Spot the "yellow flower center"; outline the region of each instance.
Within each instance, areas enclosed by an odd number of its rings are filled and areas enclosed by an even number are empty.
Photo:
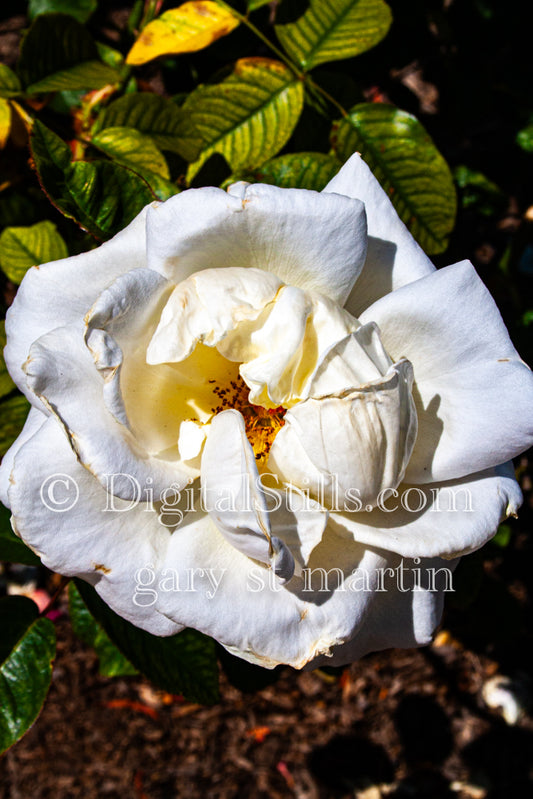
[[[284,424],[285,407],[280,406],[273,409],[250,403],[249,398],[250,389],[240,375],[234,380],[230,381],[229,386],[220,387],[215,380],[209,380],[209,383],[213,383],[213,392],[220,402],[210,410],[215,414],[231,408],[239,411],[244,419],[247,437],[252,446],[257,461],[261,464],[266,460],[275,437]]]

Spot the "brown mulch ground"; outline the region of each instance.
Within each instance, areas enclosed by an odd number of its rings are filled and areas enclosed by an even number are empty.
[[[527,717],[512,728],[485,707],[479,692],[485,680],[498,669],[496,662],[466,649],[446,633],[431,648],[413,652],[395,650],[371,656],[347,670],[340,679],[318,672],[297,674],[288,670],[276,684],[251,697],[225,684],[219,706],[199,707],[153,690],[144,680],[136,678],[113,680],[99,677],[96,656],[72,636],[67,619],[58,623],[59,648],[52,687],[41,717],[23,740],[7,753],[0,767],[0,799],[104,798],[165,799],[176,797],[219,799],[297,797],[301,799],[408,797],[479,799],[486,797],[527,797],[533,795],[531,773],[533,746],[533,721]]]

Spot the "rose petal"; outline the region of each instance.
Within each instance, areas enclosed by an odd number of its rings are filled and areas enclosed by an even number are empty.
[[[313,551],[321,541],[329,516],[328,511],[306,494],[291,487],[281,490],[266,487],[265,491],[272,530],[289,548],[296,563],[296,574],[301,577],[302,569],[308,564]],[[275,481],[275,475],[269,475]]]
[[[158,609],[179,623],[184,623],[212,636],[235,655],[268,668],[284,663],[300,668],[322,654],[331,653],[338,644],[352,638],[363,624],[367,614],[371,614],[375,595],[372,590],[378,579],[377,569],[387,564],[385,553],[374,552],[329,532],[325,540],[313,550],[307,578],[295,576],[284,586],[266,565],[255,563],[228,543],[212,521],[200,513],[190,513],[172,536],[167,554],[166,568],[175,574],[175,582],[182,590],[159,593]],[[190,568],[196,571],[195,590],[186,592],[187,572]]]
[[[129,423],[122,392],[122,368],[125,363],[130,374],[135,371],[135,385],[151,379],[146,364],[146,348],[171,287],[167,280],[151,270],[137,269],[118,277],[98,298],[85,317],[85,341],[92,354],[96,367],[104,379],[103,392],[106,406],[119,422],[128,427]]]
[[[42,410],[43,406],[27,386],[22,367],[28,356],[31,344],[47,332],[80,320],[104,288],[124,272],[145,266],[146,258],[145,241],[146,207],[127,227],[108,242],[89,252],[32,268],[26,274],[13,303],[6,316],[6,330],[8,341],[4,354],[10,373],[21,391],[25,393],[30,401]]]
[[[8,498],[8,491],[10,483],[10,477],[13,466],[14,459],[19,450],[40,428],[48,418],[46,415],[36,408],[31,407],[24,426],[16,440],[2,458],[0,466],[0,501],[7,507],[9,507]]]
[[[343,393],[366,383],[376,380],[385,375],[392,363],[381,342],[378,329],[374,322],[360,327],[354,332],[343,338],[327,351],[320,361],[309,385],[308,393],[312,398]]]
[[[494,301],[469,262],[463,262],[437,271],[427,277],[403,287],[379,300],[362,314],[361,322],[375,321],[379,325],[384,346],[393,358],[406,357],[412,362],[415,376],[414,394],[419,422],[418,438],[405,477],[406,481],[416,483],[443,481],[460,477],[503,463],[533,444],[533,373],[521,360],[512,343]]]
[[[454,590],[453,573],[458,561],[445,561],[438,559],[427,559],[405,560],[389,552],[383,571],[383,580],[374,593],[371,609],[366,615],[363,623],[353,638],[334,650],[332,657],[319,657],[309,667],[340,666],[354,662],[369,652],[376,652],[393,647],[408,648],[428,645],[432,640],[433,634],[441,619],[446,592]]]
[[[148,483],[157,493],[173,484],[183,487],[197,475],[184,465],[150,456],[139,444],[129,429],[115,419],[105,406],[103,398],[103,381],[83,340],[84,331],[82,324],[52,330],[33,344],[25,367],[29,387],[61,423],[79,460],[107,490],[127,500],[137,497]]]
[[[344,165],[337,175],[329,182],[324,191],[362,200],[366,208],[368,231],[368,251],[364,267],[345,304],[350,313],[357,316],[373,302],[387,293],[428,274],[436,269],[400,219],[389,198],[360,155],[356,152]]]
[[[212,422],[202,456],[201,474],[203,503],[211,518],[226,540],[240,552],[271,567],[282,580],[290,580],[294,572],[294,560],[289,550],[281,540],[272,534],[265,497],[260,481],[253,450],[246,437],[244,421],[241,414],[232,409],[216,415]],[[219,468],[222,460],[225,468]]]
[[[339,531],[343,528],[350,537],[364,544],[393,551],[405,557],[437,557],[452,558],[472,552],[485,544],[495,533],[500,522],[510,515],[515,515],[522,501],[522,495],[510,463],[461,479],[445,483],[420,486],[401,485],[393,496],[390,492],[384,493],[380,506],[370,513],[330,513],[330,523]]]
[[[161,615],[152,606],[144,606],[134,601],[136,586],[143,578],[138,571],[150,566],[156,572],[163,561],[171,534],[159,521],[156,509],[148,512],[146,503],[129,503],[109,496],[87,470],[78,463],[58,422],[52,416],[19,450],[15,456],[9,499],[16,531],[26,543],[40,555],[44,564],[53,571],[68,576],[81,576],[93,585],[107,604],[120,615],[140,627],[158,635],[171,635],[183,627]]]
[[[360,201],[331,194],[323,194],[297,189],[282,189],[267,185],[251,185],[235,196],[214,188],[193,189],[181,193],[148,212],[147,229],[148,266],[178,283],[193,273],[209,268],[237,267],[265,269],[275,274],[286,283],[323,294],[343,304],[362,268],[366,253],[366,224],[364,206]]]
[[[199,342],[211,346],[217,344],[242,321],[256,319],[267,304],[273,301],[282,283],[276,276],[261,269],[243,269],[230,267],[225,269],[209,269],[196,273],[176,286],[162,312],[159,324],[148,348],[147,359],[149,364],[181,362],[190,355]]]
[[[147,269],[137,269],[118,278],[97,300],[87,315],[85,339],[103,379],[103,396],[107,408],[119,422],[131,430],[138,445],[148,453],[163,459],[176,461],[180,459],[178,443],[182,423],[192,415],[188,401],[193,394],[190,377],[193,372],[189,364],[184,376],[180,370],[164,364],[153,366],[146,363],[146,352],[173,286],[157,273]],[[187,473],[198,477],[199,469],[191,469]],[[208,376],[203,375],[199,382],[208,380]]]
[[[276,299],[253,324],[238,327],[216,346],[226,358],[240,363],[239,372],[251,390],[249,396],[250,402],[269,408],[289,407],[309,395],[309,387],[317,366],[331,346],[359,327],[359,323],[337,304],[325,297],[311,295],[294,286],[284,286],[279,291]]]
[[[306,400],[287,412],[284,418],[285,424],[275,438],[267,466],[282,479],[310,492],[326,507],[334,507],[345,498],[357,498],[364,504],[373,504],[382,489],[396,487],[402,478],[416,438],[416,414],[411,396],[412,378],[412,367],[406,360],[392,366],[385,377],[354,389],[345,395]]]

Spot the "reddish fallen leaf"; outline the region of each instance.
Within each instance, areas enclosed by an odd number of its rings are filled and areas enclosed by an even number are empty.
[[[258,743],[262,743],[265,739],[271,732],[271,729],[267,726],[259,726],[251,729],[246,732],[246,736],[253,738],[254,741]]]
[[[203,707],[199,704],[190,703],[178,708],[174,709],[172,714],[174,718],[180,718],[195,712]]]
[[[290,789],[294,789],[295,785],[295,782],[293,777],[284,761],[279,761],[276,766],[276,768],[286,781],[287,785]]]
[[[176,703],[180,703],[182,704],[186,702],[185,698],[181,695],[166,693],[164,693],[162,698],[163,704],[167,705]]]
[[[351,678],[349,670],[349,668],[346,668],[341,675],[338,683],[340,688],[343,689],[348,685],[351,683]]]
[[[147,795],[144,791],[144,776],[143,771],[139,770],[135,772],[133,783],[136,794],[136,799],[148,799]]]
[[[346,702],[351,694],[352,686],[353,682],[351,677],[349,668],[346,668],[339,679],[339,687],[341,688],[342,696],[343,701]]]
[[[111,709],[129,709],[139,713],[142,713],[155,720],[159,719],[157,711],[147,705],[140,702],[124,699],[115,699],[104,703],[104,706]]]

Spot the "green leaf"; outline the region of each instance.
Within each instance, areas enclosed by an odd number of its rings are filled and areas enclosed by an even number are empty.
[[[59,13],[66,14],[71,16],[81,23],[85,23],[97,8],[97,0],[30,0],[28,10],[29,19],[33,20],[40,15],[50,13]]]
[[[24,735],[37,718],[48,692],[52,674],[52,666],[55,655],[55,629],[51,621],[45,618],[39,618],[37,606],[30,600],[24,597],[9,597],[0,599],[0,752],[5,751]]]
[[[40,561],[39,557],[27,547],[21,539],[13,532],[10,522],[10,511],[0,504],[0,561],[11,563],[15,563],[29,565],[39,565]]]
[[[0,398],[5,396],[15,389],[15,385],[8,372],[2,353],[6,344],[5,321],[1,319],[0,324]]]
[[[516,140],[517,144],[525,151],[529,153],[533,153],[533,124],[529,124],[529,125],[522,129],[517,133]]]
[[[353,57],[370,49],[382,40],[389,30],[392,20],[391,10],[384,0],[311,0],[309,8],[299,19],[291,23],[275,26],[276,34],[280,42],[291,58],[301,65],[304,70],[308,70],[322,63]]]
[[[57,91],[48,103],[47,107],[56,113],[62,114],[71,117],[75,109],[81,109],[86,92],[85,90],[65,90],[65,91]]]
[[[448,165],[419,121],[413,116],[390,105],[374,103],[365,103],[353,106],[348,116],[333,126],[331,140],[334,150],[342,161],[347,160],[354,152],[359,151],[391,199],[400,217],[408,227],[413,235],[428,254],[436,254],[446,249],[448,237],[453,227],[456,209],[456,195],[452,177]]]
[[[68,590],[69,594],[69,614],[74,632],[83,642],[94,648],[99,659],[99,670],[101,675],[109,677],[133,675],[139,673],[115,646],[99,623],[93,618],[74,583],[70,581]]]
[[[501,524],[498,528],[497,532],[491,540],[491,543],[502,549],[506,548],[509,544],[511,540],[512,534],[512,530],[509,524]]]
[[[58,136],[36,119],[33,126],[30,144],[34,162],[42,187],[53,204],[66,216],[73,219],[99,239],[106,240],[121,230],[148,204],[153,201],[154,195],[145,181],[135,173],[119,164],[101,160],[71,162],[69,148]]]
[[[167,163],[163,155],[150,137],[141,133],[133,128],[125,127],[109,127],[94,135],[91,143],[115,161],[128,167],[145,179],[151,187],[158,199],[165,200],[177,193],[179,189],[170,182],[170,175]]]
[[[95,89],[120,80],[118,73],[108,66],[100,62],[96,45],[86,28],[70,16],[62,14],[46,14],[36,18],[23,40],[18,68],[21,79],[28,93],[48,92],[58,90]]]
[[[215,653],[215,644],[211,639],[194,630],[188,629],[172,637],[160,637],[152,635],[136,627],[113,612],[100,598],[92,587],[80,580],[76,580],[76,586],[90,612],[102,626],[111,640],[135,667],[157,686],[171,693],[181,693],[189,700],[209,704],[218,701],[218,671]]]
[[[109,84],[120,82],[120,75],[111,67],[98,61],[88,61],[57,72],[53,75],[45,78],[27,87],[27,94],[45,93],[55,91],[78,90],[89,90],[98,89]]]
[[[521,325],[525,327],[529,327],[529,326],[533,325],[533,310],[527,310],[523,315],[520,321]]]
[[[101,61],[111,67],[119,73],[122,79],[125,79],[129,73],[129,69],[125,64],[125,60],[123,55],[120,51],[100,42],[96,42],[96,45],[99,57]]]
[[[134,129],[150,136],[159,148],[180,154],[186,161],[192,161],[197,157],[201,148],[200,137],[188,115],[172,101],[158,95],[146,92],[122,96],[110,104],[99,116],[92,132],[97,133],[105,128],[122,126]]]
[[[21,92],[21,87],[20,82],[16,74],[7,66],[0,63],[0,97],[8,98],[18,96]]]
[[[252,172],[230,178],[227,182],[228,184],[237,180],[247,180],[272,184],[284,188],[299,188],[317,191],[322,191],[330,180],[337,174],[342,165],[336,156],[310,152],[306,153],[288,154],[274,158]]]
[[[272,0],[247,0],[247,7],[249,11],[253,11],[258,9],[270,3]]]
[[[25,422],[31,405],[23,395],[18,395],[5,400],[0,403],[0,456],[4,455],[21,431]]]
[[[506,201],[505,195],[496,184],[491,181],[482,173],[463,165],[459,165],[453,169],[453,177],[460,190],[460,202],[463,209],[474,208],[477,213],[489,216],[494,214],[505,205]]]
[[[275,155],[288,141],[302,112],[304,95],[302,82],[282,63],[265,58],[248,58],[237,61],[232,74],[219,84],[200,87],[190,94],[183,107],[203,139],[204,146],[198,159],[190,166],[187,177],[190,181],[213,152],[221,153],[233,171],[256,168]]]
[[[33,266],[68,257],[67,247],[53,222],[43,221],[29,227],[7,227],[0,235],[0,266],[3,271],[12,282],[19,284],[29,268]]]

